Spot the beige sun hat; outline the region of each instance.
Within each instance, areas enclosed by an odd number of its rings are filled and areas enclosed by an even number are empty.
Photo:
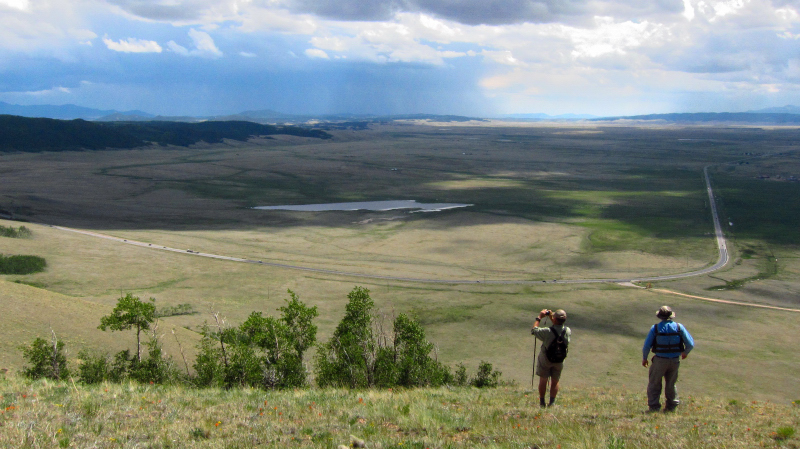
[[[676,314],[672,311],[671,307],[665,305],[665,306],[660,307],[656,314],[657,317],[662,319],[666,319],[673,318]]]

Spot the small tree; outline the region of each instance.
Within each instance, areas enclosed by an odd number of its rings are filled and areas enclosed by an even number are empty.
[[[356,286],[348,295],[349,301],[346,307],[345,315],[337,326],[330,341],[320,347],[316,358],[317,382],[320,386],[334,386],[339,387],[362,388],[374,385],[374,364],[377,353],[377,345],[373,331],[373,313],[374,301],[370,298],[368,289]]]
[[[23,373],[28,377],[33,379],[46,378],[56,380],[64,380],[68,378],[70,373],[67,366],[67,360],[64,351],[65,344],[57,339],[53,331],[51,342],[37,337],[30,346],[21,348],[24,357],[30,366],[24,368]]]
[[[452,381],[452,375],[449,369],[430,356],[435,346],[426,340],[425,332],[420,323],[404,314],[400,314],[394,321],[394,349],[396,356],[396,370],[398,374],[397,385],[410,387],[419,386],[439,386]]]
[[[294,292],[289,290],[290,299],[286,300],[287,305],[279,309],[282,313],[280,318],[265,316],[260,312],[253,312],[240,326],[228,328],[221,323],[218,314],[215,313],[216,331],[207,325],[202,330],[202,338],[194,367],[197,373],[196,381],[198,385],[232,387],[238,385],[271,389],[301,387],[307,383],[303,359],[304,353],[316,340],[317,327],[311,322],[318,314],[316,307],[309,307],[302,303]]]
[[[288,291],[290,299],[285,300],[287,304],[279,309],[282,313],[281,320],[288,326],[289,339],[292,343],[296,355],[302,360],[304,352],[316,343],[317,326],[313,324],[313,319],[319,315],[317,307],[309,307],[300,301],[298,296],[291,290]]]
[[[331,386],[356,388],[406,386],[438,386],[452,381],[452,374],[448,368],[430,356],[434,345],[426,340],[424,330],[418,322],[402,313],[394,319],[391,337],[383,330],[383,319],[376,317],[373,311],[374,304],[367,289],[355,287],[348,296],[350,300],[346,307],[346,312],[329,342],[321,346],[317,355],[317,383],[321,386]]]
[[[141,362],[141,342],[140,337],[141,331],[150,329],[150,324],[154,322],[155,318],[155,298],[150,298],[150,303],[142,302],[139,298],[128,293],[126,296],[119,298],[118,302],[111,315],[105,316],[101,318],[101,323],[98,328],[104,331],[108,329],[115,331],[127,330],[136,327],[137,351],[137,362]]]

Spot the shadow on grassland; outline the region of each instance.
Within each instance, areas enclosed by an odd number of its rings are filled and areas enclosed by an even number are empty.
[[[721,220],[733,222],[733,226],[725,229],[737,238],[758,240],[777,245],[800,245],[800,183],[771,181],[748,178],[721,173],[716,173],[713,179],[715,190],[721,199],[718,204],[721,210]]]

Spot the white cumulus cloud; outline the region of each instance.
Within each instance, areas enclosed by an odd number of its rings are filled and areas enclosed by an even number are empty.
[[[195,48],[191,50],[173,41],[169,41],[167,44],[168,49],[173,52],[182,56],[194,56],[210,58],[217,58],[223,56],[223,54],[217,47],[213,39],[208,33],[194,29],[190,29],[188,33],[189,37],[191,38]]]
[[[133,38],[129,38],[126,40],[114,41],[104,36],[103,41],[108,49],[119,52],[132,53],[160,53],[164,50],[157,42]]]
[[[0,6],[5,6],[10,8],[19,10],[24,11],[28,11],[30,4],[29,0],[0,0]]]
[[[304,53],[307,57],[313,58],[330,59],[329,55],[324,51],[320,49],[314,48],[310,49],[306,49]]]
[[[193,41],[196,48],[194,54],[205,57],[220,57],[224,54],[217,48],[213,39],[208,33],[194,29],[190,29],[188,34]]]

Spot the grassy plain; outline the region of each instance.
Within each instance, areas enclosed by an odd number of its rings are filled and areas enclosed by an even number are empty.
[[[290,137],[209,146],[113,151],[2,155],[0,208],[32,222],[78,227],[154,244],[265,261],[370,274],[453,280],[541,280],[636,276],[677,273],[707,266],[717,259],[701,168],[709,164],[725,215],[733,222],[734,260],[730,267],[712,275],[654,285],[702,296],[798,308],[800,264],[796,228],[798,208],[784,208],[798,183],[757,179],[750,173],[780,157],[783,171],[799,166],[794,143],[800,132],[791,129],[475,127],[442,126],[388,125],[365,131],[337,131],[330,141]],[[184,348],[193,348],[198,327],[216,310],[236,325],[252,311],[274,313],[290,287],[307,303],[320,307],[320,339],[325,341],[343,313],[347,293],[356,285],[368,286],[377,305],[387,313],[416,312],[444,362],[475,367],[480,360],[489,360],[509,379],[528,385],[534,344],[528,330],[535,313],[543,308],[566,308],[575,337],[564,376],[564,387],[623,387],[641,391],[647,374],[640,365],[641,343],[659,305],[670,303],[698,341],[698,348],[683,365],[680,386],[688,394],[721,394],[732,399],[796,400],[796,341],[800,333],[797,314],[710,303],[609,284],[562,285],[432,284],[361,278],[221,261],[127,245],[30,223],[32,239],[0,239],[0,253],[37,255],[47,258],[48,271],[28,276],[4,276],[0,282],[2,308],[14,307],[13,325],[0,327],[0,364],[16,370],[22,363],[15,347],[54,330],[65,339],[73,356],[81,346],[115,349],[132,341],[132,335],[114,335],[96,330],[100,316],[109,312],[120,295],[130,292],[168,307],[189,302],[202,314],[164,318],[161,325],[168,351],[182,364],[170,329],[174,328]],[[250,206],[412,198],[422,202],[464,202],[475,206],[438,213],[409,213],[404,211],[307,213],[253,210]],[[749,160],[747,165],[717,165],[751,157],[750,152],[787,154]],[[774,217],[772,226],[760,228],[759,218]],[[18,226],[18,222],[0,221],[3,226]]]

